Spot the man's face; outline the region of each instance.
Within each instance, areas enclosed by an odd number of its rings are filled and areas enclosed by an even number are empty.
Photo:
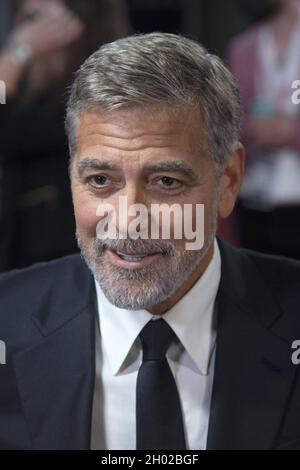
[[[218,189],[212,161],[205,150],[205,139],[203,125],[199,114],[152,107],[147,109],[118,110],[108,114],[89,111],[82,116],[78,128],[77,150],[72,165],[72,190],[79,246],[87,262],[108,299],[120,308],[139,309],[144,308],[149,309],[166,300],[191,279],[195,282],[195,272],[199,276],[206,266],[208,254],[212,254],[212,243],[215,235],[218,206]],[[193,228],[196,227],[196,204],[203,204],[205,225],[204,236],[204,246],[198,250],[185,250],[187,238],[178,239],[174,237],[174,227],[171,227],[170,239],[140,239],[123,238],[98,240],[96,234],[97,225],[100,219],[97,210],[101,204],[111,203],[118,215],[120,196],[126,196],[128,208],[133,204],[143,204],[150,211],[151,204],[178,204],[183,208],[185,203],[192,207]],[[139,255],[139,258],[129,258],[125,255]],[[132,220],[132,215],[128,215],[128,221]]]

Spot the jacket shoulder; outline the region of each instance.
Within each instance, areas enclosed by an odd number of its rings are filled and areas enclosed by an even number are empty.
[[[64,311],[71,308],[80,307],[80,294],[91,278],[88,268],[79,254],[63,257],[53,261],[37,263],[27,268],[9,271],[0,275],[0,339],[13,338],[19,343],[26,342],[26,338],[39,337],[38,331],[31,320],[38,312],[39,317],[45,321],[59,309],[57,316],[62,316]]]
[[[263,276],[271,281],[273,285],[283,290],[291,290],[294,288],[298,291],[300,291],[299,287],[300,275],[300,261],[282,256],[269,255],[249,250],[243,250],[246,255],[253,261]]]
[[[257,273],[257,278],[255,281],[258,291],[260,290],[262,294],[268,291],[275,301],[284,317],[292,328],[300,329],[300,288],[300,261],[285,257],[263,254],[249,250],[240,250],[246,255],[248,259],[255,268],[252,274]]]
[[[36,294],[40,293],[50,288],[50,286],[54,283],[57,276],[62,280],[70,275],[70,272],[77,268],[80,268],[83,262],[79,254],[74,254],[50,261],[36,263],[28,267],[20,269],[16,269],[6,272],[0,274],[0,307],[2,302],[12,296],[16,299],[16,295],[26,290],[29,294],[31,290],[36,292]]]
[[[247,308],[249,312],[258,312],[259,316],[263,314],[264,318],[269,318],[274,319],[279,310],[289,322],[300,327],[300,318],[299,314],[300,304],[300,261],[280,256],[269,255],[246,249],[234,247],[227,243],[223,240],[219,238],[219,245],[221,249],[222,267],[222,275],[221,290],[224,295],[238,301],[239,305]]]

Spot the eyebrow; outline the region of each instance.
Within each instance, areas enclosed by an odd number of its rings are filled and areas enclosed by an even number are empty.
[[[176,172],[181,174],[187,177],[194,183],[198,182],[198,176],[190,165],[185,162],[181,160],[177,160],[173,161],[167,161],[161,162],[154,164],[148,164],[144,166],[143,171],[147,173],[170,172]],[[92,159],[85,159],[77,163],[77,168],[79,177],[82,177],[85,172],[89,170],[93,170],[102,171],[106,170],[117,171],[122,171],[122,167],[111,162],[106,160]]]
[[[98,159],[85,159],[77,163],[77,169],[79,177],[82,177],[84,173],[88,170],[96,170],[100,171],[107,170],[117,171],[121,171],[122,169],[121,167],[109,161],[102,161]]]
[[[144,170],[149,173],[153,172],[177,172],[189,178],[193,182],[198,182],[198,176],[190,165],[181,160],[178,161],[170,161],[162,162],[155,164],[151,164],[145,165]]]

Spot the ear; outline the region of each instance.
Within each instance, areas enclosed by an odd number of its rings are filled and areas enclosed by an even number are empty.
[[[245,162],[245,150],[242,144],[240,142],[236,149],[227,161],[225,169],[221,178],[221,188],[219,206],[218,210],[220,218],[225,218],[229,216],[233,210],[234,206],[240,190],[243,179],[244,174]]]

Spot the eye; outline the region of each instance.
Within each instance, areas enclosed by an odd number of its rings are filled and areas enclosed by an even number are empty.
[[[87,179],[89,184],[95,188],[100,188],[105,186],[108,180],[107,176],[103,175],[92,175],[94,176],[89,176]]]
[[[162,183],[158,185],[162,187],[167,190],[174,189],[179,189],[183,184],[182,182],[172,177],[164,176],[162,177],[160,177],[157,181],[160,183]]]

